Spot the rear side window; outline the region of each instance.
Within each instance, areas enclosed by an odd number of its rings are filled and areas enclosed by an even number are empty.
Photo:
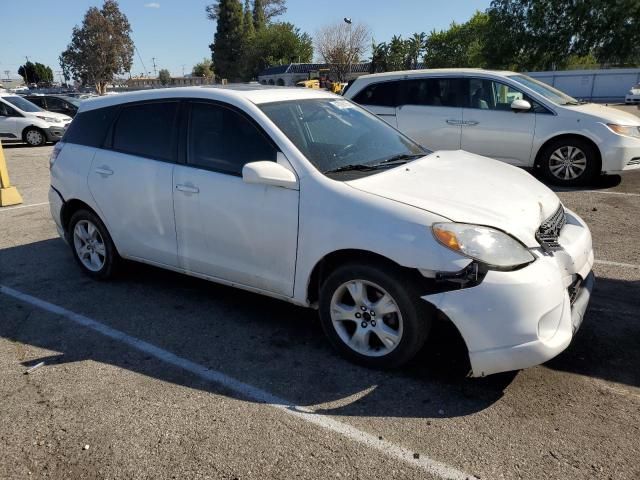
[[[42,108],[46,108],[45,101],[44,97],[27,97],[28,100],[33,103]]]
[[[361,105],[380,106],[384,106],[393,107],[397,106],[397,100],[398,86],[399,82],[395,81],[385,82],[372,84],[366,87],[352,99],[353,101]]]
[[[108,107],[82,112],[76,116],[67,129],[62,141],[97,148],[101,147],[115,115],[118,107]]]
[[[407,105],[430,106],[459,107],[463,107],[463,92],[461,79],[443,78],[424,78],[403,81],[403,99],[402,104]]]
[[[173,147],[173,134],[176,130],[174,126],[178,102],[173,102],[159,102],[129,105],[122,108],[115,125],[113,133],[113,149],[124,153],[163,160],[171,160],[176,156]]]
[[[242,169],[245,164],[256,161],[275,161],[277,153],[276,149],[259,128],[243,115],[229,108],[217,104],[199,103],[192,103],[190,113],[190,128],[188,144],[188,163],[194,166],[234,175],[241,175]]]

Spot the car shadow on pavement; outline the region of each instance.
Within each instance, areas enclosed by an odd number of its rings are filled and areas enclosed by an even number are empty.
[[[429,418],[465,416],[485,409],[500,399],[517,374],[513,372],[480,379],[465,379],[467,365],[463,345],[456,332],[446,325],[437,326],[425,348],[408,367],[394,371],[376,371],[350,364],[333,352],[321,331],[316,312],[269,298],[144,265],[129,263],[118,280],[111,282],[95,282],[81,273],[61,240],[53,239],[0,250],[0,283],[81,314],[196,363],[267,391],[292,403],[313,408],[331,415]],[[47,364],[92,360],[112,365],[165,381],[231,396],[223,387],[205,382],[186,372],[181,372],[141,353],[66,320],[0,294],[0,310],[7,318],[0,322],[0,337],[61,353],[49,359]],[[568,351],[548,365],[552,368],[638,385],[638,354],[625,351],[616,363],[604,366],[593,363],[611,355],[615,345],[629,350],[638,333],[638,326],[629,325],[629,318],[612,315],[604,321],[599,311],[589,313],[582,330]],[[632,287],[631,293],[638,291],[638,282],[607,285],[610,280],[601,278],[598,286],[604,293]],[[604,309],[600,302],[600,295],[593,302]]]

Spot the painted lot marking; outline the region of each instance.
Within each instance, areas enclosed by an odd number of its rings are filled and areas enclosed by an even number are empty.
[[[296,405],[259,388],[247,384],[216,370],[212,370],[144,341],[112,328],[95,320],[11,288],[0,285],[0,293],[62,317],[75,323],[92,330],[169,364],[189,372],[203,379],[222,386],[250,400],[270,406],[299,419],[341,435],[353,441],[367,446],[397,460],[403,461],[428,473],[444,479],[461,480],[469,480],[477,478],[445,464],[420,454],[418,458],[414,458],[414,452],[403,447],[384,440],[332,418],[318,414],[308,408]]]
[[[613,266],[625,268],[640,269],[640,265],[618,262],[603,260],[599,260],[597,259],[593,262],[596,264],[611,266]]]
[[[14,210],[19,209],[29,208],[46,205],[49,205],[49,202],[44,202],[40,203],[26,205],[22,205],[11,207],[7,207],[0,209],[0,213]]]

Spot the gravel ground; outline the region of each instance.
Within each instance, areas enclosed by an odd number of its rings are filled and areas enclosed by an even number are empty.
[[[344,362],[332,351],[322,335],[315,313],[274,300],[146,266],[131,264],[117,281],[99,284],[80,274],[67,247],[57,236],[47,205],[49,148],[9,146],[5,148],[11,178],[25,199],[22,207],[0,209],[0,283],[95,320],[201,366],[222,373],[377,438],[481,478],[571,478],[630,479],[640,477],[640,353],[637,346],[640,335],[640,171],[620,177],[604,177],[587,189],[557,192],[565,204],[585,218],[593,230],[598,282],[585,323],[568,349],[546,365],[481,379],[465,379],[463,353],[454,332],[436,329],[427,347],[411,365],[397,372],[370,371]],[[64,318],[0,293],[0,478],[213,478],[217,479],[308,478],[433,478],[418,467],[334,432],[248,398]],[[27,376],[23,371],[44,359],[45,365]]]

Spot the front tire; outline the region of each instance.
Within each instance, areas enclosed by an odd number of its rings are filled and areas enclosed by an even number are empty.
[[[24,141],[30,146],[34,147],[43,146],[46,144],[46,136],[43,131],[38,128],[30,127],[25,130],[23,136]]]
[[[431,324],[431,313],[426,304],[420,298],[420,293],[411,278],[398,267],[388,265],[349,263],[339,267],[328,276],[321,286],[319,302],[321,323],[324,331],[333,347],[346,358],[356,363],[372,368],[394,368],[403,365],[416,355],[427,339]]]
[[[79,210],[72,215],[67,233],[67,240],[71,248],[74,258],[85,274],[95,279],[104,280],[112,278],[117,268],[120,258],[113,242],[104,224],[93,212],[86,210]]]
[[[545,178],[551,183],[562,186],[582,186],[588,184],[599,172],[599,164],[598,153],[595,147],[588,142],[579,138],[566,138],[553,141],[541,152],[540,167]]]

